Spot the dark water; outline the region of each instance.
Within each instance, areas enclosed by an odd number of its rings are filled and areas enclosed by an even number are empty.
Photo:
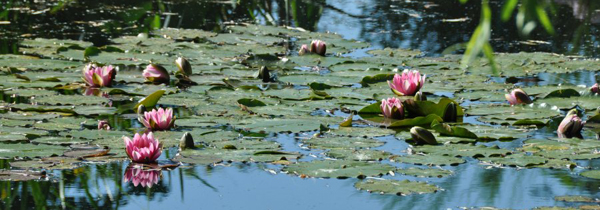
[[[581,205],[555,201],[553,197],[564,195],[585,195],[600,198],[600,182],[576,175],[582,168],[570,170],[494,168],[479,164],[477,160],[469,160],[467,164],[442,168],[454,170],[454,175],[442,178],[420,178],[398,175],[392,178],[427,181],[445,190],[432,194],[401,196],[372,194],[354,189],[355,179],[305,179],[277,172],[280,166],[261,164],[226,163],[212,167],[197,167],[185,166],[156,174],[162,178],[149,189],[124,181],[128,162],[92,164],[73,170],[51,171],[55,178],[49,182],[30,181],[26,182],[0,182],[0,208],[5,209],[260,209],[439,209],[490,206],[505,208],[527,209],[539,206],[558,206]],[[467,41],[479,21],[480,6],[478,1],[471,0],[466,6],[450,0],[428,1],[401,1],[351,0],[307,1],[280,0],[264,1],[172,1],[54,1],[38,3],[8,0],[1,3],[0,21],[10,21],[0,25],[0,53],[16,53],[18,39],[38,37],[93,41],[98,46],[109,44],[111,37],[136,34],[163,27],[190,28],[220,31],[223,23],[233,21],[248,21],[263,24],[290,25],[321,32],[330,31],[340,33],[346,38],[370,42],[374,48],[395,47],[419,49],[429,56],[441,55],[448,46]],[[596,11],[600,6],[600,2],[591,1],[553,1],[554,14],[551,19],[557,35],[548,35],[539,25],[528,37],[518,34],[514,17],[506,23],[494,17],[492,43],[496,52],[541,51],[598,57],[598,16]],[[564,75],[538,75],[544,82],[534,84],[540,85],[570,83],[592,85],[598,75],[586,72]],[[298,141],[291,135],[280,134],[269,138],[281,143],[286,151],[297,151],[305,154],[304,160],[314,159],[311,154],[320,157],[318,153],[301,149]],[[388,143],[380,148],[400,155],[409,146],[405,143],[390,136],[380,138]],[[519,146],[523,139],[507,143],[501,142],[488,143],[510,148]],[[491,1],[494,16],[498,17],[503,1]],[[577,161],[580,166],[598,168],[598,161]],[[533,134],[537,137],[554,135],[547,130],[541,130]],[[176,152],[172,149],[160,159],[165,159]],[[127,126],[140,126],[128,121]],[[349,55],[361,56],[361,52]],[[475,118],[466,120],[475,123]],[[407,166],[392,162],[396,166]]]

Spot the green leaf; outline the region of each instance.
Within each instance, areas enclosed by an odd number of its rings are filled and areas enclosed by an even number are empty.
[[[91,56],[98,56],[100,54],[101,50],[99,48],[92,46],[88,47],[87,47],[84,52],[84,58],[87,58]]]
[[[163,95],[166,91],[164,90],[159,90],[155,92],[140,100],[139,101],[135,106],[134,109],[134,111],[138,111],[137,110],[140,105],[144,105],[146,108],[150,108],[155,107],[158,102]]]
[[[255,107],[266,106],[266,104],[265,103],[261,101],[256,99],[243,98],[236,101],[238,102],[238,103],[245,106],[250,107]]]
[[[542,5],[538,3],[536,6],[536,13],[538,17],[538,19],[544,27],[547,32],[552,35],[555,33],[554,29],[548,16],[548,15]]]
[[[478,139],[477,135],[465,128],[460,127],[456,126],[451,126],[444,123],[440,123],[439,121],[433,121],[431,124],[431,128],[438,132],[442,135],[460,137]]]
[[[402,127],[421,126],[429,126],[434,121],[438,121],[442,122],[443,120],[441,117],[435,114],[431,114],[424,117],[418,117],[400,120],[396,121],[389,125],[389,127]]]
[[[502,21],[506,22],[507,21],[511,18],[513,12],[519,1],[520,0],[506,0],[502,8]]]
[[[414,194],[435,193],[440,189],[433,185],[428,184],[425,182],[421,182],[405,180],[387,180],[373,179],[369,179],[364,181],[360,181],[355,184],[355,187],[360,190],[365,190],[370,192],[374,192],[384,194],[407,195]],[[467,0],[460,0],[465,1]]]

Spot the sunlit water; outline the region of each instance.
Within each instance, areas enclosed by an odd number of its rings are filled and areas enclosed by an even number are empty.
[[[130,182],[124,182],[124,176],[128,163],[92,164],[74,170],[52,171],[51,182],[0,182],[2,207],[15,209],[54,208],[79,209],[306,209],[438,209],[491,206],[499,208],[527,209],[540,206],[577,206],[581,204],[554,201],[554,196],[573,195],[600,196],[600,185],[597,181],[576,175],[585,167],[598,168],[598,161],[576,161],[580,167],[570,170],[494,168],[481,164],[477,160],[467,159],[467,163],[443,168],[453,170],[454,175],[441,178],[418,178],[403,175],[387,176],[382,178],[426,181],[439,186],[442,190],[432,194],[402,196],[373,194],[355,189],[353,185],[358,179],[327,179],[303,178],[278,172],[281,166],[266,164],[224,163],[209,167],[184,166],[160,172],[160,180],[150,188],[136,187]],[[330,31],[339,33],[345,38],[370,42],[373,46],[369,49],[388,47],[398,47],[419,49],[429,56],[438,56],[449,45],[468,40],[470,31],[476,26],[479,9],[476,3],[463,7],[455,3],[438,2],[354,1],[331,0],[319,1],[304,6],[323,10],[313,17],[284,18],[274,11],[273,19],[280,24],[287,22],[293,25],[322,32]],[[596,47],[580,47],[587,45],[596,46],[596,25],[581,21],[569,13],[573,10],[567,5],[557,5],[562,18],[555,20],[557,30],[569,35],[555,39],[537,31],[529,38],[545,40],[551,44],[528,45],[517,41],[506,42],[502,40],[529,40],[520,38],[508,27],[493,35],[495,50],[504,52],[533,51],[543,51],[576,54],[597,57]],[[167,11],[181,14],[168,19],[162,15],[163,26],[174,27],[212,29],[225,20],[208,18],[203,22],[186,8],[186,4],[168,3]],[[571,84],[589,86],[598,81],[598,73],[585,71],[568,74],[541,74],[536,76],[537,80],[520,80],[517,84],[522,86]],[[144,28],[128,28],[128,22],[121,31],[112,31],[109,36],[92,28],[90,32],[78,33],[76,27],[67,34],[33,34],[42,37],[48,36],[55,37],[90,40],[101,45],[111,36],[143,32]],[[285,151],[296,151],[304,155],[300,162],[323,158],[322,150],[303,150],[297,138],[310,137],[312,133],[298,135],[290,134],[272,135],[266,139],[279,142]],[[387,143],[378,149],[402,155],[410,145],[392,136],[378,137]],[[586,24],[592,32],[583,36],[582,43],[570,42],[577,34],[567,33],[573,27],[572,23]],[[524,138],[508,142],[488,142],[482,144],[513,148],[520,146]],[[544,128],[531,134],[537,138],[555,136],[551,129]],[[193,8],[232,7],[203,2],[191,3]],[[249,21],[248,15],[233,9],[230,19]],[[352,57],[364,57],[368,48],[344,55]],[[58,28],[67,27],[63,19],[54,17]],[[13,26],[4,32],[8,34],[20,32],[19,26]],[[472,117],[467,117],[464,121],[475,124],[483,124]],[[441,19],[468,18],[459,22],[445,22]],[[259,15],[256,20],[264,25],[269,19]],[[273,10],[281,11],[280,5],[273,3]],[[507,78],[492,78],[498,82],[504,82]],[[409,167],[405,164],[390,163],[399,167]],[[47,27],[48,31],[55,32],[57,28]],[[492,3],[497,10],[502,4]],[[185,115],[185,110],[179,110],[178,115]],[[170,149],[169,154],[176,154],[176,149]],[[141,126],[132,120],[133,127]],[[163,153],[163,160],[168,158],[167,153]],[[140,5],[148,5],[139,0]]]

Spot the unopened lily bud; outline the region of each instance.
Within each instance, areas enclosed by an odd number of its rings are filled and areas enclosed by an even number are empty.
[[[599,94],[600,92],[600,88],[598,83],[597,83],[593,85],[590,89],[591,92],[597,94]]]
[[[418,144],[427,144],[434,145],[438,144],[438,143],[433,134],[427,130],[421,127],[417,126],[410,128],[411,138]]]
[[[318,40],[314,40],[311,42],[310,51],[310,52],[323,56],[325,56],[326,52],[326,44],[324,41]]]
[[[416,93],[414,97],[414,100],[417,101],[427,101],[427,99],[426,95],[421,92],[423,91],[420,91]]]
[[[182,137],[179,144],[180,149],[182,150],[190,148],[195,148],[194,141],[192,135],[188,132],[186,132]]]
[[[270,71],[269,70],[266,66],[262,66],[259,70],[259,72],[258,77],[263,80],[262,81],[266,83],[271,81]]]
[[[564,138],[569,138],[576,137],[581,135],[581,131],[585,122],[581,120],[577,114],[577,109],[573,109],[569,111],[565,117],[561,122],[557,130],[559,137]]]
[[[168,71],[163,67],[159,65],[155,64],[150,64],[143,70],[143,75],[148,81],[159,84],[160,83],[164,83],[168,84],[170,80],[170,77]]]
[[[527,93],[521,89],[513,89],[510,94],[505,94],[505,98],[508,100],[511,105],[525,104],[529,104],[533,102]]]
[[[404,107],[403,109],[402,102],[397,98],[394,97],[386,99],[382,99],[381,105],[381,109],[384,116],[384,117],[388,118],[397,119],[403,119],[404,117]]]
[[[111,128],[108,122],[109,121],[103,120],[99,120],[98,123],[98,130],[110,130]]]
[[[457,120],[457,108],[456,104],[452,103],[449,103],[446,107],[445,109],[443,118],[444,122],[456,122]]]
[[[306,46],[305,44],[301,46],[299,51],[298,53],[299,55],[303,55],[309,53],[310,51],[307,45]]]
[[[180,72],[185,75],[188,76],[192,74],[192,70],[191,65],[188,60],[182,57],[178,57],[175,62],[177,67],[178,67],[179,71]]]

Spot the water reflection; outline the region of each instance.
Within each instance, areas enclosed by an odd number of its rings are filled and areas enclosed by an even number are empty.
[[[215,31],[221,31],[224,23],[243,21],[269,25],[287,25],[304,28],[313,31],[331,31],[339,33],[345,37],[369,42],[378,47],[397,47],[419,49],[430,55],[439,55],[444,52],[462,52],[448,47],[468,41],[470,35],[478,24],[481,6],[478,1],[470,1],[462,6],[456,1],[430,1],[358,0],[349,5],[346,1],[332,0],[307,1],[303,0],[263,0],[225,1],[151,1],[143,0],[121,1],[93,1],[89,0],[61,1],[57,4],[41,1],[35,3],[10,0],[1,3],[0,20],[10,22],[0,29],[0,36],[6,39],[0,43],[0,53],[18,53],[16,39],[39,37],[82,40],[90,41],[99,46],[110,44],[109,38],[124,35],[135,35],[155,29],[167,27],[182,28],[192,28]],[[600,2],[589,0],[556,0],[549,2],[554,13],[551,20],[557,35],[549,35],[540,25],[525,37],[516,26],[515,17],[506,22],[501,22],[500,13],[504,0],[490,1],[491,8],[494,13],[491,42],[496,52],[540,51],[584,55],[598,57],[598,31]]]
[[[159,169],[143,169],[134,165],[130,165],[125,171],[124,178],[123,180],[125,183],[130,182],[136,187],[140,184],[142,188],[143,187],[151,188],[153,185],[157,184],[162,177],[162,171]]]

